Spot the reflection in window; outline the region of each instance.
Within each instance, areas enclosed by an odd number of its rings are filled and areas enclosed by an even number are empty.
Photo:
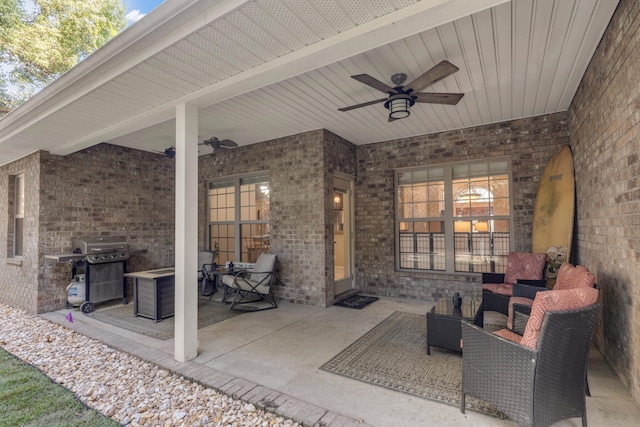
[[[402,269],[462,272],[504,272],[510,241],[510,212],[509,163],[505,160],[396,171],[397,211],[398,266]]]
[[[224,264],[229,261],[234,262],[255,262],[260,253],[269,252],[270,248],[270,229],[269,225],[270,209],[270,190],[268,176],[248,176],[229,180],[213,181],[208,184],[209,218],[210,248],[218,250],[217,264]]]

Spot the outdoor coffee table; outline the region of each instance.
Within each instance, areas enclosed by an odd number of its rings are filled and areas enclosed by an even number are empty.
[[[461,336],[461,319],[469,320],[473,322],[476,312],[480,305],[480,301],[464,298],[460,308],[454,308],[453,302],[452,298],[448,297],[437,301],[435,305],[426,314],[427,338],[427,354],[430,355],[430,347],[434,346],[454,351],[461,352],[460,344]]]

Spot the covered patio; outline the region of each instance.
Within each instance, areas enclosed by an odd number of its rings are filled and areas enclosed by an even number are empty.
[[[572,263],[587,266],[597,277],[603,308],[593,340],[597,349],[636,401],[640,395],[640,363],[638,228],[638,97],[640,4],[632,0],[501,0],[343,1],[169,0],[0,121],[1,236],[0,295],[5,304],[61,321],[71,265],[46,261],[46,254],[69,252],[71,239],[83,235],[125,235],[133,248],[146,251],[127,260],[128,272],[175,266],[176,277],[175,340],[159,343],[98,326],[83,318],[72,325],[175,370],[232,369],[233,375],[356,419],[384,419],[401,407],[409,424],[447,414],[460,421],[459,411],[317,372],[317,362],[334,354],[396,310],[424,313],[432,302],[459,292],[467,299],[480,296],[480,274],[469,270],[408,268],[400,263],[396,196],[396,171],[499,159],[510,172],[509,250],[531,251],[532,214],[536,188],[544,165],[558,148],[569,143],[574,155],[576,202]],[[210,197],[213,182],[268,176],[270,188],[269,250],[278,256],[278,280],[274,287],[280,308],[259,314],[265,321],[253,329],[257,335],[229,335],[223,324],[252,322],[244,315],[202,330],[196,328],[198,249],[213,249]],[[390,120],[387,95],[351,76],[366,75],[388,86],[392,75],[405,72],[410,82],[445,60],[458,68],[423,91],[464,95],[456,105],[415,102],[408,117]],[[368,312],[339,311],[332,305],[345,287],[338,286],[335,266],[335,190],[339,181],[351,195],[352,225],[346,289],[384,298]],[[300,355],[291,359],[271,353],[275,341],[284,349],[316,334],[324,346],[310,368]],[[237,141],[238,148],[214,151],[200,143],[212,137]],[[601,408],[596,397],[588,416],[603,420],[616,415]],[[339,400],[332,383],[356,398]],[[21,182],[25,210],[15,209]],[[25,239],[17,249],[15,235],[22,229]],[[499,421],[467,413],[490,425]],[[163,155],[170,146],[175,148],[175,158]],[[268,369],[258,369],[261,360],[269,361]],[[602,405],[617,409],[618,400]],[[338,111],[362,103],[361,109]],[[626,405],[621,415],[636,411]]]

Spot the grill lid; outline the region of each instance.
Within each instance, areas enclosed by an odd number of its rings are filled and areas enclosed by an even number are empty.
[[[73,253],[86,254],[86,255],[122,251],[127,251],[128,247],[126,240],[126,237],[120,236],[103,236],[99,237],[80,237],[72,239]]]

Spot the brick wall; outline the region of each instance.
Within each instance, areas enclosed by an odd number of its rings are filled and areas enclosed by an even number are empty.
[[[200,229],[199,238],[201,247],[206,247],[206,184],[208,180],[220,177],[263,171],[268,173],[271,190],[270,222],[271,230],[270,243],[272,252],[278,255],[278,272],[275,290],[276,297],[294,303],[322,306],[327,306],[326,297],[325,258],[327,242],[326,220],[324,215],[326,202],[325,197],[324,131],[319,130],[229,150],[222,150],[200,158],[199,169],[201,192],[199,196],[200,204]]]
[[[61,158],[42,151],[0,168],[1,206],[6,207],[8,176],[26,170],[25,254],[21,267],[4,262],[0,267],[0,301],[31,313],[46,312],[63,308],[66,300],[66,288],[71,278],[71,264],[45,260],[44,255],[70,252],[72,237],[100,235],[122,235],[127,238],[132,248],[149,250],[146,254],[133,256],[128,262],[128,271],[173,265],[174,217],[174,162],[161,156],[106,144],[102,144]],[[0,220],[2,243],[8,240],[8,208],[4,208]],[[1,243],[0,249],[5,260],[7,244]]]
[[[147,254],[132,256],[127,263],[127,272],[174,265],[174,201],[175,161],[159,155],[106,144],[101,144],[64,157],[43,153],[41,165],[40,230],[41,262],[46,254],[67,253],[71,251],[71,239],[75,237],[103,235],[125,236],[132,249],[147,249]],[[46,260],[40,273],[40,288],[38,292],[38,312],[46,312],[62,308],[66,299],[65,289],[71,276],[71,265]]]
[[[356,253],[357,285],[363,292],[378,295],[431,301],[459,292],[463,295],[480,296],[480,275],[450,275],[427,273],[394,272],[395,259],[394,214],[394,188],[393,181],[394,169],[399,168],[509,156],[512,163],[513,207],[515,251],[530,251],[532,219],[536,193],[540,176],[549,159],[564,144],[568,144],[568,122],[566,113],[555,114],[436,134],[366,145],[358,146],[358,166],[356,192]]]
[[[0,167],[0,298],[3,303],[35,314],[38,298],[39,266],[38,225],[39,198],[40,184],[39,178],[40,170],[40,153],[34,153],[10,164]],[[13,220],[13,191],[9,185],[14,183],[11,177],[24,172],[25,180],[24,250],[22,260],[12,259],[13,253],[13,237],[11,233]]]
[[[577,261],[596,273],[596,282],[601,286],[602,316],[596,330],[596,342],[607,360],[620,377],[629,387],[636,401],[640,401],[640,215],[640,86],[638,77],[640,72],[640,4],[637,0],[621,0],[616,12],[593,57],[570,108],[570,138],[573,151],[577,186]]]

